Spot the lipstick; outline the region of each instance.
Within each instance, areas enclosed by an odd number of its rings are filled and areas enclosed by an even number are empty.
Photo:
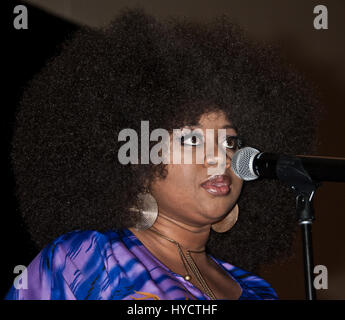
[[[209,178],[201,184],[202,189],[203,188],[209,193],[215,196],[222,196],[227,195],[230,191],[231,180],[229,176],[225,175],[214,175]]]

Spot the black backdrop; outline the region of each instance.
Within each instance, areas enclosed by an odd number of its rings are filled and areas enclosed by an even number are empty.
[[[25,3],[29,13],[28,20],[29,29],[16,30],[13,25],[13,20],[17,14],[13,13],[14,6],[24,3],[17,1],[0,0],[1,21],[4,25],[1,30],[5,30],[3,37],[2,49],[5,57],[1,74],[3,78],[2,85],[2,126],[3,133],[1,165],[2,196],[1,209],[2,218],[1,227],[1,264],[2,270],[0,280],[0,296],[4,296],[11,286],[16,275],[12,272],[16,265],[28,265],[39,251],[31,241],[18,210],[18,205],[15,198],[14,181],[9,159],[10,149],[10,143],[13,127],[13,123],[19,99],[28,80],[43,67],[47,59],[58,53],[59,47],[66,37],[76,30],[77,26]]]

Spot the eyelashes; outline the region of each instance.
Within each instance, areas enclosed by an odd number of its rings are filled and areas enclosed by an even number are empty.
[[[185,145],[196,146],[200,145],[204,143],[202,135],[197,134],[193,133],[195,134],[189,134],[183,135],[179,138],[180,140],[181,145]]]
[[[183,146],[187,145],[188,146],[198,146],[203,144],[204,142],[204,136],[201,134],[197,134],[193,133],[195,134],[190,134],[182,135],[179,139],[181,145]],[[222,144],[225,149],[236,150],[240,149],[243,145],[242,140],[237,136],[227,135]]]
[[[226,143],[226,148],[236,150],[240,149],[243,145],[242,141],[238,136],[234,136],[228,135],[225,140],[224,143]]]

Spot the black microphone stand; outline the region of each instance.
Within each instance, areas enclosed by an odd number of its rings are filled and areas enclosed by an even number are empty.
[[[301,227],[302,235],[303,248],[304,266],[305,282],[306,300],[315,300],[316,296],[315,289],[313,285],[314,265],[313,258],[312,235],[312,224],[315,219],[314,216],[314,212],[312,200],[315,192],[320,183],[313,181],[304,168],[301,159],[293,156],[285,155],[281,155],[277,163],[276,172],[279,180],[289,185],[296,192],[296,208],[298,223]]]

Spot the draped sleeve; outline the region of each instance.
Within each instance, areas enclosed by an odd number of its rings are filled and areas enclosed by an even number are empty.
[[[34,259],[28,266],[26,270],[27,282],[27,289],[23,286],[13,285],[10,289],[5,298],[7,300],[68,300],[83,299],[99,299],[103,297],[93,295],[101,292],[105,295],[110,289],[109,287],[108,274],[105,270],[104,252],[105,248],[99,245],[104,241],[102,234],[95,231],[74,231],[58,238],[44,248]]]

